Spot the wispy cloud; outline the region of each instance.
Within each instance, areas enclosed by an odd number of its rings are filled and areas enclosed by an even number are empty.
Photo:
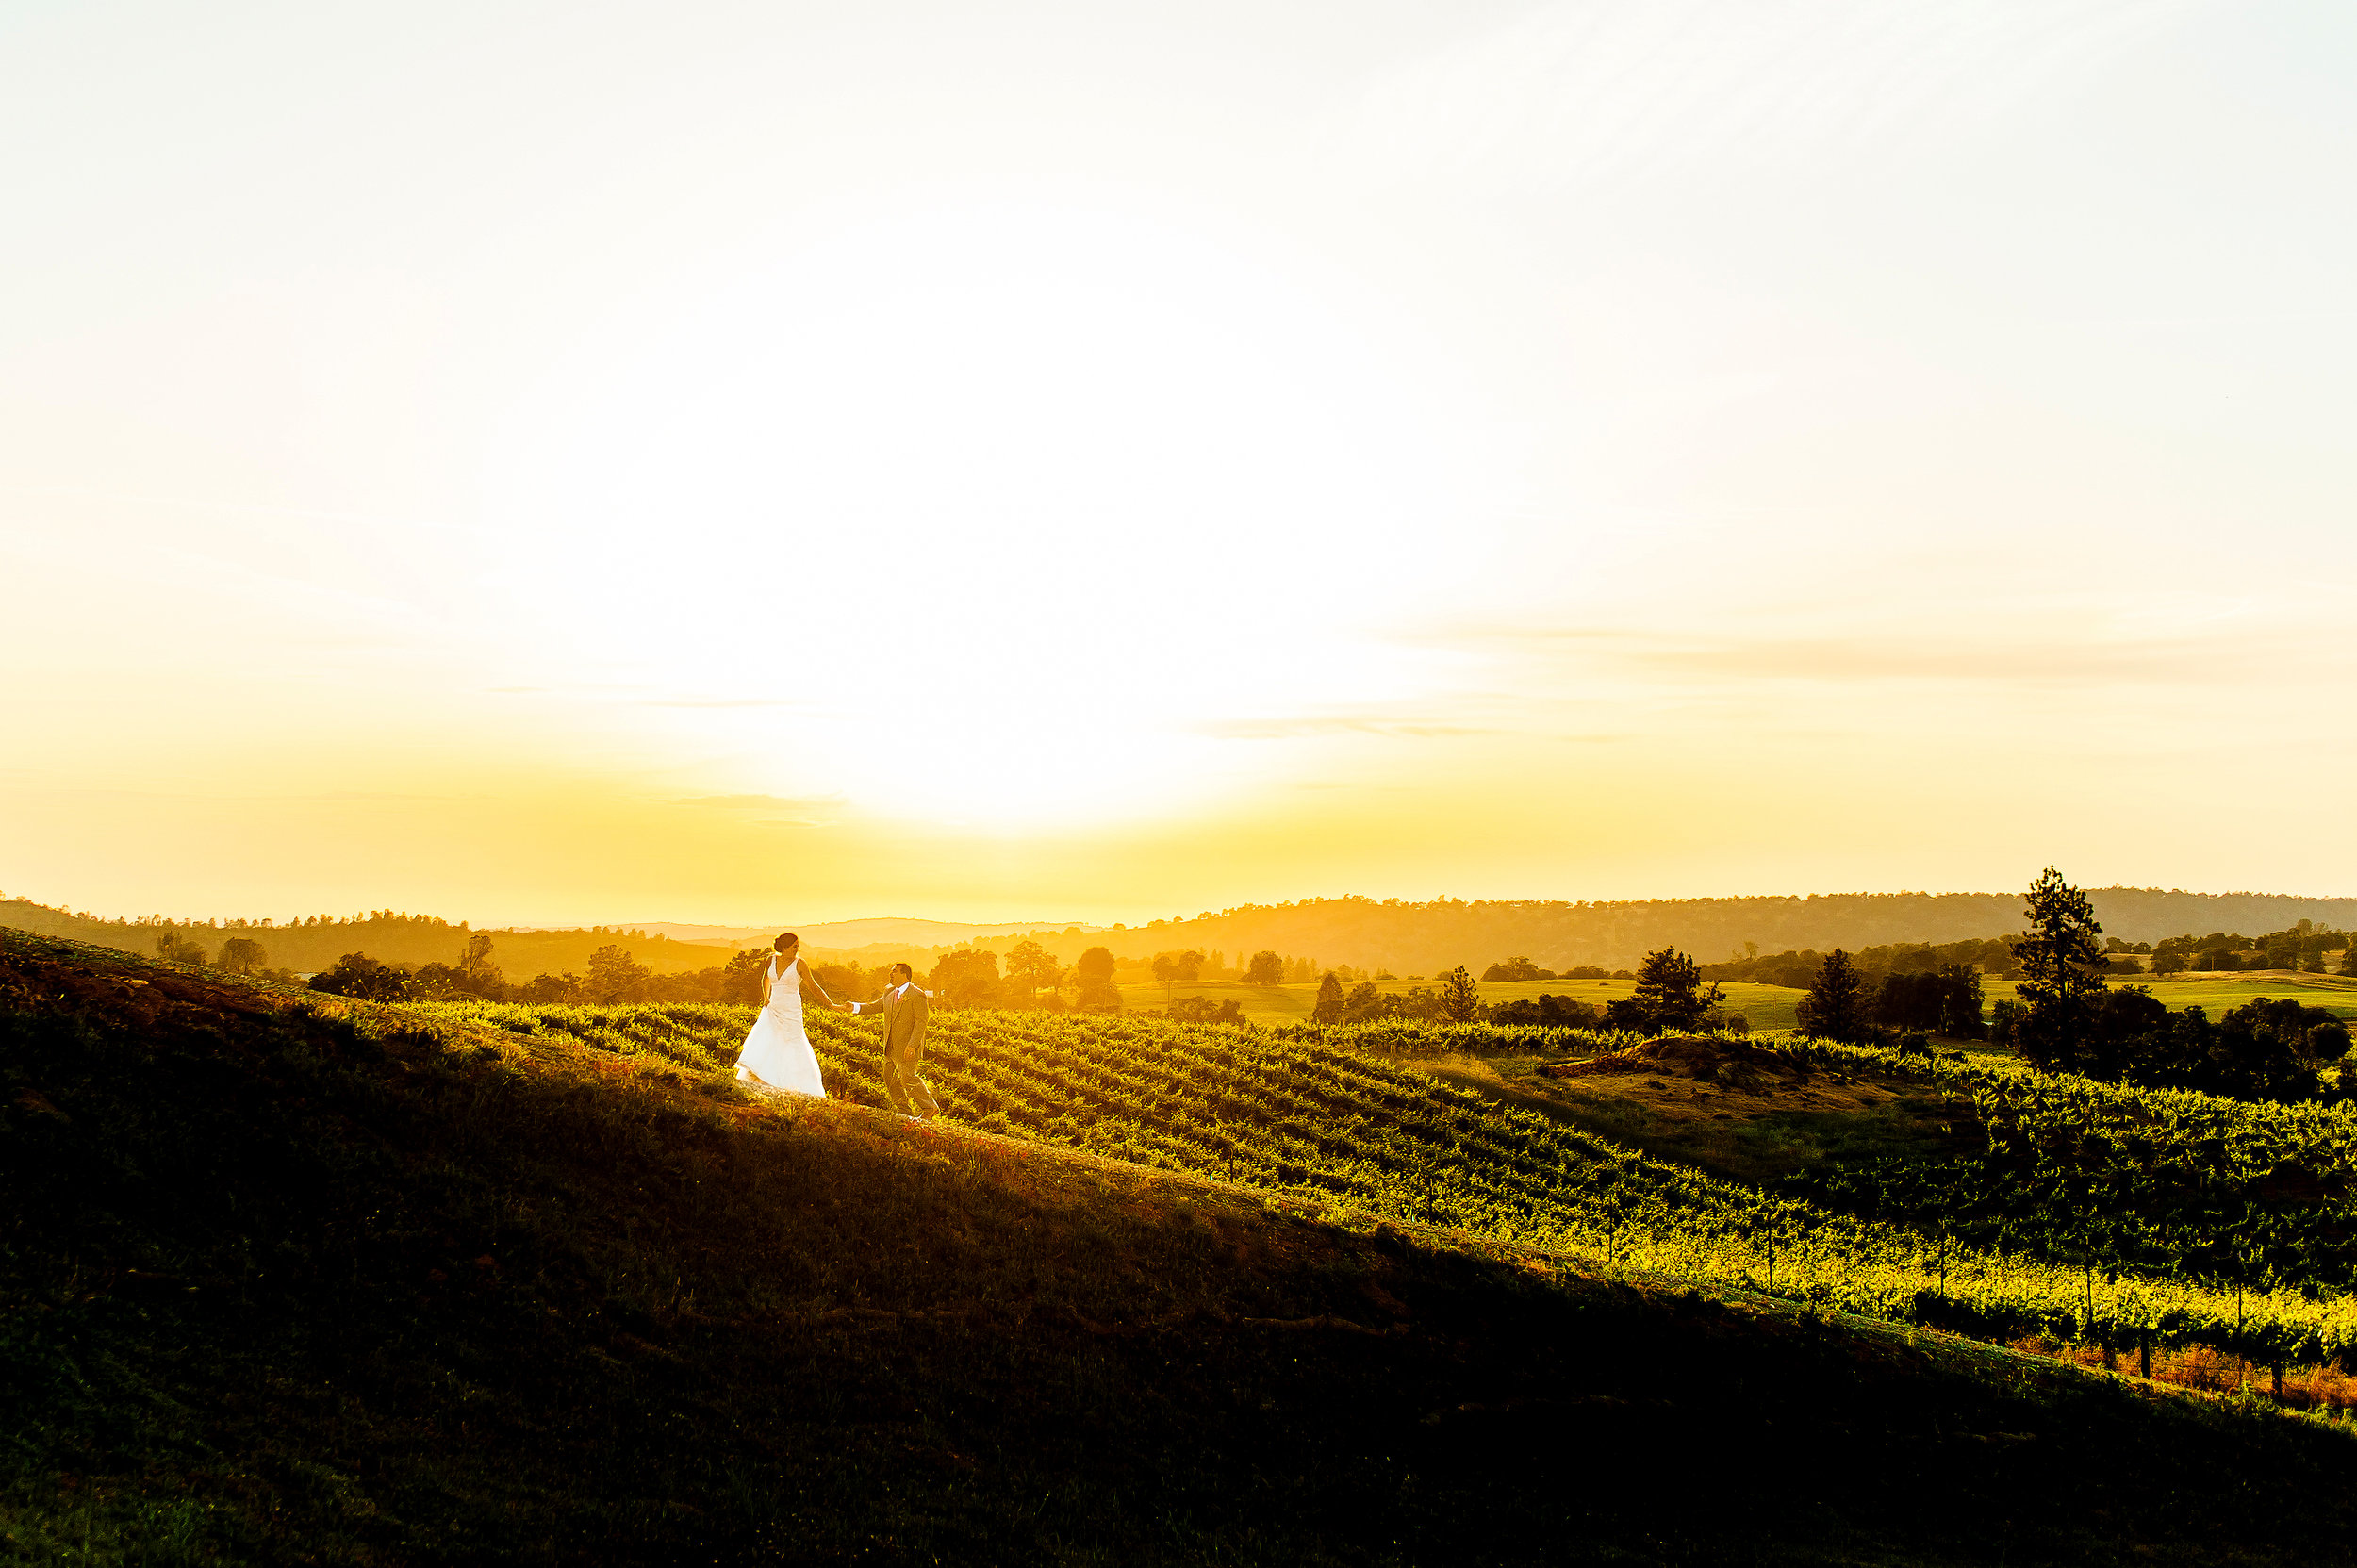
[[[676,798],[668,803],[748,817],[751,825],[791,827],[831,826],[846,802],[843,796],[783,797],[763,794],[736,794]]]
[[[1493,727],[1410,718],[1390,718],[1362,715],[1299,715],[1205,721],[1193,727],[1195,733],[1220,739],[1277,740],[1356,734],[1403,738],[1445,738],[1502,733]]]
[[[1376,150],[1377,167],[1515,183],[1693,177],[1706,171],[1755,172],[1764,167],[1808,168],[1843,154],[1887,157],[1909,142],[1997,119],[2044,86],[2202,9],[2211,0],[1987,0],[1971,7],[1889,4],[1880,0],[1552,0],[1368,82],[1357,102],[1326,131],[1331,147]]]
[[[2319,589],[2259,602],[2245,597],[2191,594],[2022,605],[1967,605],[1952,614],[1931,609],[1909,624],[1881,617],[1826,614],[1832,624],[1809,635],[1772,631],[1509,624],[1428,627],[1408,639],[1424,646],[1455,649],[1507,668],[1500,684],[1512,687],[1576,675],[1629,678],[1643,683],[1801,681],[1853,683],[1938,682],[1998,685],[2210,685],[2244,682],[2274,672],[2310,676],[2348,668],[2355,652],[2330,635],[2347,614],[2346,594]]]
[[[650,694],[647,685],[634,683],[569,681],[550,684],[500,685],[485,688],[492,693],[509,695],[543,695],[620,701],[630,706],[673,709],[737,709],[795,708],[816,711],[820,705],[804,699],[669,693]]]
[[[1630,649],[1630,658],[1657,671],[1752,679],[1855,682],[1957,682],[2017,685],[2074,685],[2087,683],[2240,682],[2250,673],[2242,658],[2222,659],[2220,649],[2171,641],[2105,642],[2044,639],[2012,642],[1918,639],[1895,636],[1734,639],[1707,644]]]

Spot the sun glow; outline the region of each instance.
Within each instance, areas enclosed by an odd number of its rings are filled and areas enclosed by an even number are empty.
[[[1434,545],[1483,489],[1409,379],[1296,270],[1120,214],[1004,206],[936,210],[808,247],[713,290],[691,314],[613,325],[586,347],[521,428],[490,529],[510,558],[504,580],[560,664],[646,702],[673,745],[700,743],[744,784],[793,795],[832,791],[871,811],[986,825],[1150,812],[1235,781],[1201,726],[1237,714],[1393,698],[1420,679],[1412,655],[1369,640],[1385,618],[1480,566],[1475,553]]]
[[[0,252],[0,887],[120,913],[399,906],[523,924],[912,915],[1127,919],[1308,894],[1614,897],[1863,887],[2010,887],[2051,860],[2080,881],[2332,891],[2357,863],[2313,815],[2244,811],[2252,780],[2336,778],[2353,749],[2330,721],[2351,682],[2350,208],[2327,201],[2357,136],[2348,7],[1856,0],[1537,0],[1518,6],[807,6],[541,7],[177,8],[15,7],[0,66],[0,152],[23,243]]]

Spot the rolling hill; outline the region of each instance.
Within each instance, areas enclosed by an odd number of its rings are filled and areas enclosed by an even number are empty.
[[[625,922],[623,928],[688,942],[718,944],[735,947],[767,945],[779,932],[791,930],[800,935],[806,948],[842,953],[880,945],[901,949],[931,949],[997,937],[1043,933],[1080,935],[1098,928],[1063,920],[1007,921],[988,923],[941,921],[915,917],[884,916],[840,921],[798,923],[790,920],[750,927],[688,925],[668,922]]]
[[[1065,1147],[1024,1131],[905,1123],[849,1098],[750,1102],[718,1076],[585,1025],[529,1032],[441,1010],[353,1006],[78,946],[0,936],[0,1177],[11,1199],[0,1250],[0,1399],[12,1415],[0,1479],[0,1560],[412,1562],[964,1561],[1023,1562],[2315,1562],[2334,1555],[2356,1519],[2345,1437],[2311,1424],[2168,1395],[1944,1336],[1590,1274],[1543,1248]],[[1430,1092],[1369,1064],[1387,1095]]]
[[[872,966],[907,959],[923,968],[955,947],[980,947],[1000,953],[1034,937],[1068,966],[1089,947],[1103,946],[1127,964],[1186,949],[1221,953],[1233,967],[1262,949],[1324,965],[1426,975],[1526,954],[1547,968],[1633,966],[1647,951],[1673,945],[1711,963],[1754,942],[1764,951],[1991,938],[2019,926],[2020,895],[1905,893],[1611,901],[1316,899],[1108,928],[1014,923],[983,926],[896,917],[800,927],[810,957]],[[381,912],[292,923],[106,918],[19,900],[0,900],[0,926],[146,954],[166,931],[213,950],[232,935],[261,942],[273,966],[314,973],[348,951],[411,965],[453,961],[472,927],[433,916]],[[2253,933],[2286,929],[2304,917],[2334,930],[2357,925],[2357,900],[2113,887],[2088,891],[2105,932],[2131,941],[2221,930]],[[583,972],[596,948],[615,943],[659,975],[709,968],[744,942],[775,934],[769,929],[658,925],[493,932],[493,960],[516,982],[542,973]]]

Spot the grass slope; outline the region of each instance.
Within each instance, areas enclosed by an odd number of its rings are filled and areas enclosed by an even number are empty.
[[[392,1009],[321,1010],[305,999],[81,948],[0,937],[0,1561],[599,1562],[2302,1562],[2330,1559],[2353,1523],[2347,1441],[2302,1424],[2133,1391],[2019,1357],[1587,1280],[1533,1253],[1437,1230],[1322,1218],[1248,1191],[950,1127],[917,1128],[854,1104],[733,1105],[653,1054],[628,1059],[565,1038],[523,1039]]]

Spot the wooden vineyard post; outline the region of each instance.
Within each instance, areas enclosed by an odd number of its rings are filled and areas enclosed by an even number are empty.
[[[2238,1393],[2244,1395],[2248,1393],[2249,1363],[2243,1345],[2244,1312],[2242,1285],[2238,1279],[2236,1285],[2236,1329],[2235,1332],[2236,1357],[2239,1369]]]
[[[2271,1364],[2271,1395],[2274,1401],[2280,1405],[2284,1399],[2283,1383],[2283,1368],[2281,1361]]]
[[[2151,1338],[2149,1329],[2139,1342],[2139,1376],[2149,1381],[2151,1375]]]

